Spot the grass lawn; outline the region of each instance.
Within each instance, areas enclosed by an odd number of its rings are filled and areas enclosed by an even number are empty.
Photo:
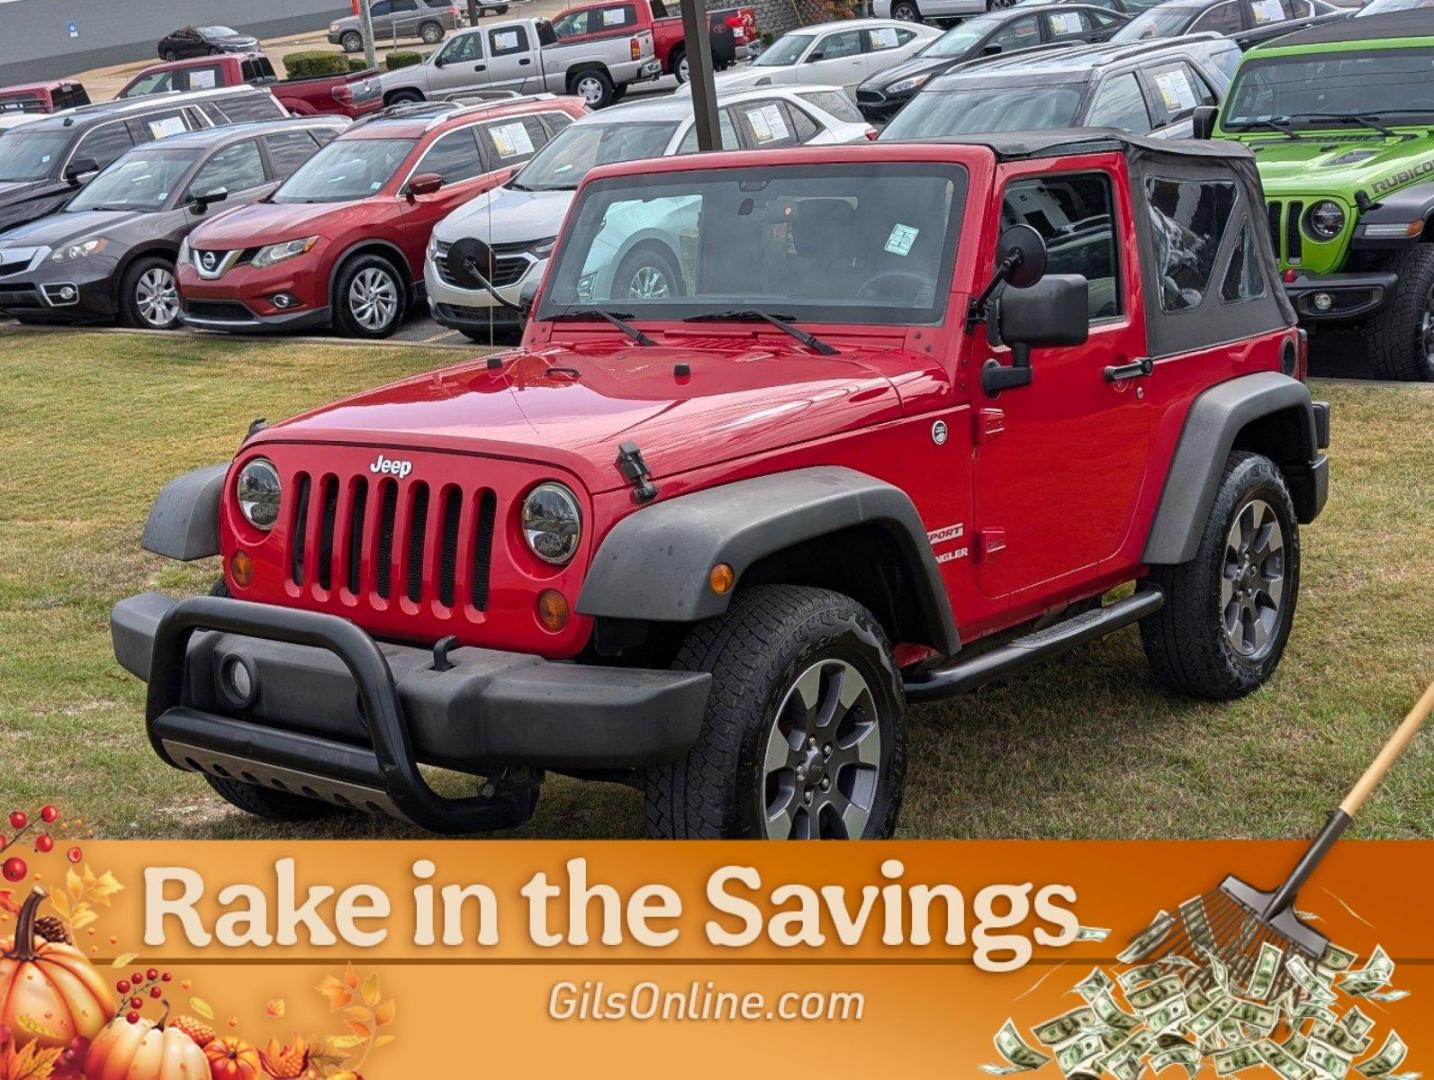
[[[1273,684],[1234,705],[1195,703],[1164,694],[1151,681],[1133,628],[1012,683],[913,712],[903,834],[913,837],[1275,837],[1305,835],[1316,827],[1434,673],[1434,453],[1434,388],[1326,382],[1315,391],[1333,402],[1333,494],[1324,516],[1302,534],[1305,558],[1295,634]],[[0,794],[1,810],[54,800],[102,836],[401,835],[403,826],[362,817],[333,817],[316,828],[279,830],[232,811],[196,775],[173,771],[155,759],[142,733],[142,685],[119,668],[110,653],[106,614],[115,599],[152,587],[184,595],[206,589],[218,572],[215,560],[187,567],[142,553],[137,540],[151,499],[178,472],[230,457],[252,417],[280,418],[338,395],[455,360],[453,351],[64,332],[0,335]],[[526,836],[639,836],[642,800],[630,789],[556,779],[549,782]],[[1433,732],[1416,742],[1354,829],[1361,837],[1434,837],[1434,737]]]

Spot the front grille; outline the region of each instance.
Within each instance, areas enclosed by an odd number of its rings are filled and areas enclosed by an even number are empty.
[[[327,593],[340,586],[350,597],[363,603],[371,594],[386,602],[392,599],[395,581],[409,604],[433,603],[450,610],[467,603],[480,612],[487,609],[497,500],[494,490],[481,487],[468,491],[455,484],[433,485],[413,479],[402,484],[391,477],[374,478],[363,474],[344,479],[331,473],[317,476],[302,472],[295,475],[288,566],[290,584],[301,588],[309,584]]]
[[[192,317],[218,321],[241,322],[251,322],[255,319],[253,313],[241,303],[229,301],[190,301],[186,307],[186,314]]]
[[[1286,242],[1286,261],[1293,265],[1302,259],[1302,235],[1300,227],[1300,222],[1304,205],[1302,201],[1293,201],[1289,203],[1285,220]]]
[[[0,307],[7,308],[39,308],[44,306],[39,296],[38,290],[33,287],[22,287],[18,288],[0,289]]]
[[[6,262],[0,260],[0,276],[7,276],[19,273],[27,268],[31,260],[27,257],[26,259]]]
[[[1281,225],[1282,215],[1282,205],[1277,202],[1268,202],[1267,207],[1268,227],[1273,250],[1277,260],[1281,259],[1283,250]]]
[[[490,283],[498,287],[510,286],[519,282],[533,264],[532,260],[523,253],[528,245],[524,243],[494,245],[495,260],[494,273]],[[472,288],[453,277],[448,265],[448,256],[453,244],[439,240],[433,258],[436,274],[444,284],[456,288]]]
[[[878,104],[885,100],[885,96],[882,92],[870,90],[858,89],[856,99],[859,103]]]

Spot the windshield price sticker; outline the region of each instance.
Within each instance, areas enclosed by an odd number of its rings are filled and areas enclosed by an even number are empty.
[[[897,32],[895,28],[883,27],[872,30],[871,34],[873,47],[880,49],[896,48],[898,44]]]
[[[495,50],[505,50],[514,49],[519,46],[519,36],[517,31],[508,31],[504,32],[499,32],[494,34],[492,43]]]
[[[169,136],[186,132],[185,122],[181,116],[174,116],[148,122],[148,127],[154,140],[159,140]]]
[[[1198,104],[1195,93],[1184,71],[1179,69],[1158,74],[1153,78],[1159,90],[1165,107],[1173,113],[1193,108]]]
[[[1051,18],[1053,32],[1060,34],[1073,34],[1082,32],[1081,16],[1076,13],[1052,13]]]
[[[520,121],[490,128],[490,135],[500,156],[506,158],[532,154],[534,147],[526,128]]]
[[[904,257],[909,254],[919,234],[919,229],[905,224],[897,223],[893,227],[891,232],[884,246],[886,252]]]

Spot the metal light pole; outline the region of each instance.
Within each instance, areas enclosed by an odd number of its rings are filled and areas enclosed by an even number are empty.
[[[704,152],[721,149],[720,129],[716,99],[708,15],[705,0],[680,0],[684,28],[685,46],[689,67],[689,86],[692,98],[699,150]]]
[[[359,12],[361,23],[361,31],[364,43],[365,61],[368,68],[372,69],[378,67],[372,19],[370,7],[372,0],[359,0]]]

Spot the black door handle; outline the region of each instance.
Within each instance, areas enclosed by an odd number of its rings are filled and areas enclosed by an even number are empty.
[[[475,64],[473,70],[478,71],[482,71],[486,69],[486,64],[481,63]]]
[[[530,58],[523,58],[518,61],[519,65],[525,66],[530,64],[531,62]]]
[[[1106,366],[1103,371],[1104,379],[1109,382],[1117,382],[1152,375],[1154,368],[1154,360],[1147,357],[1122,365]]]

